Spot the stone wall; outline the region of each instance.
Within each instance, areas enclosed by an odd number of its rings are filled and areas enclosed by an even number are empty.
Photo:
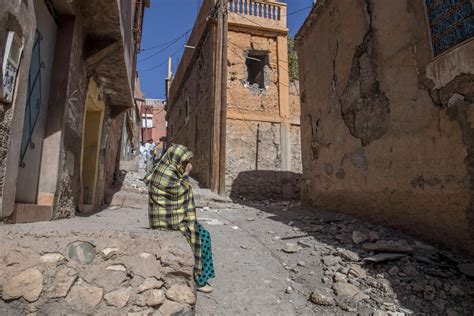
[[[378,1],[368,0],[346,1],[328,0],[319,1],[310,18],[300,31],[297,38],[302,104],[302,146],[304,186],[303,191],[304,199],[316,206],[345,212],[401,228],[426,239],[466,250],[474,253],[473,210],[473,128],[474,76],[474,41],[470,41],[433,60],[423,1]]]
[[[100,234],[89,232],[77,232],[73,235],[66,231],[44,233],[1,233],[2,243],[0,247],[2,253],[0,283],[2,290],[0,301],[0,315],[22,315],[29,314],[52,315],[56,314],[149,315],[157,311],[160,315],[185,314],[192,314],[196,300],[196,291],[192,275],[194,260],[191,250],[183,235],[178,232],[153,232],[136,234],[120,231],[111,231]]]

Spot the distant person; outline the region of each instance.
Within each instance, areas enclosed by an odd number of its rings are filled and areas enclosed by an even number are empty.
[[[145,146],[145,144],[142,140],[140,143],[140,147],[139,149],[140,153],[140,157],[142,158],[144,163],[146,163]]]
[[[187,239],[193,251],[195,259],[194,274],[194,278],[197,285],[197,290],[206,293],[212,292],[212,287],[208,284],[208,280],[215,277],[210,234],[197,220],[192,188],[189,179],[189,175],[192,169],[190,161],[194,154],[186,147],[182,145],[171,145],[149,174],[144,178],[149,188],[149,218],[150,228],[155,229],[168,229],[181,231]]]
[[[152,156],[155,145],[153,141],[153,139],[149,139],[145,145],[145,154],[146,158],[145,162],[146,166],[146,170],[147,174],[151,169],[153,164],[153,156]]]

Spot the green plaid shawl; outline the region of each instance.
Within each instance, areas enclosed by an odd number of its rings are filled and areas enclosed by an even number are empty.
[[[201,250],[201,242],[199,236],[199,231],[196,220],[196,214],[192,188],[188,177],[184,175],[184,171],[183,163],[188,161],[193,157],[193,153],[186,147],[182,145],[172,145],[147,175],[145,178],[149,188],[149,221],[151,229],[169,229],[181,231],[185,236],[190,244],[194,254],[196,263],[194,270],[195,275],[199,275],[202,269]]]

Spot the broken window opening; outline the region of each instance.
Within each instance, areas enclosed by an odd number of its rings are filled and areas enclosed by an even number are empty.
[[[247,81],[250,86],[256,86],[260,89],[266,89],[265,82],[265,66],[268,66],[268,52],[250,52],[246,58],[247,76]]]

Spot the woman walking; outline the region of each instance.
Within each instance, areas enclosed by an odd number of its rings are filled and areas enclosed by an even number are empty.
[[[213,288],[206,282],[211,278],[215,277],[212,254],[211,239],[209,233],[197,220],[192,188],[188,177],[192,169],[190,161],[194,154],[186,147],[182,145],[171,145],[166,152],[147,175],[145,179],[149,187],[149,220],[151,229],[169,229],[181,231],[187,239],[193,251],[195,259],[194,276],[197,286],[198,291],[209,293]]]

